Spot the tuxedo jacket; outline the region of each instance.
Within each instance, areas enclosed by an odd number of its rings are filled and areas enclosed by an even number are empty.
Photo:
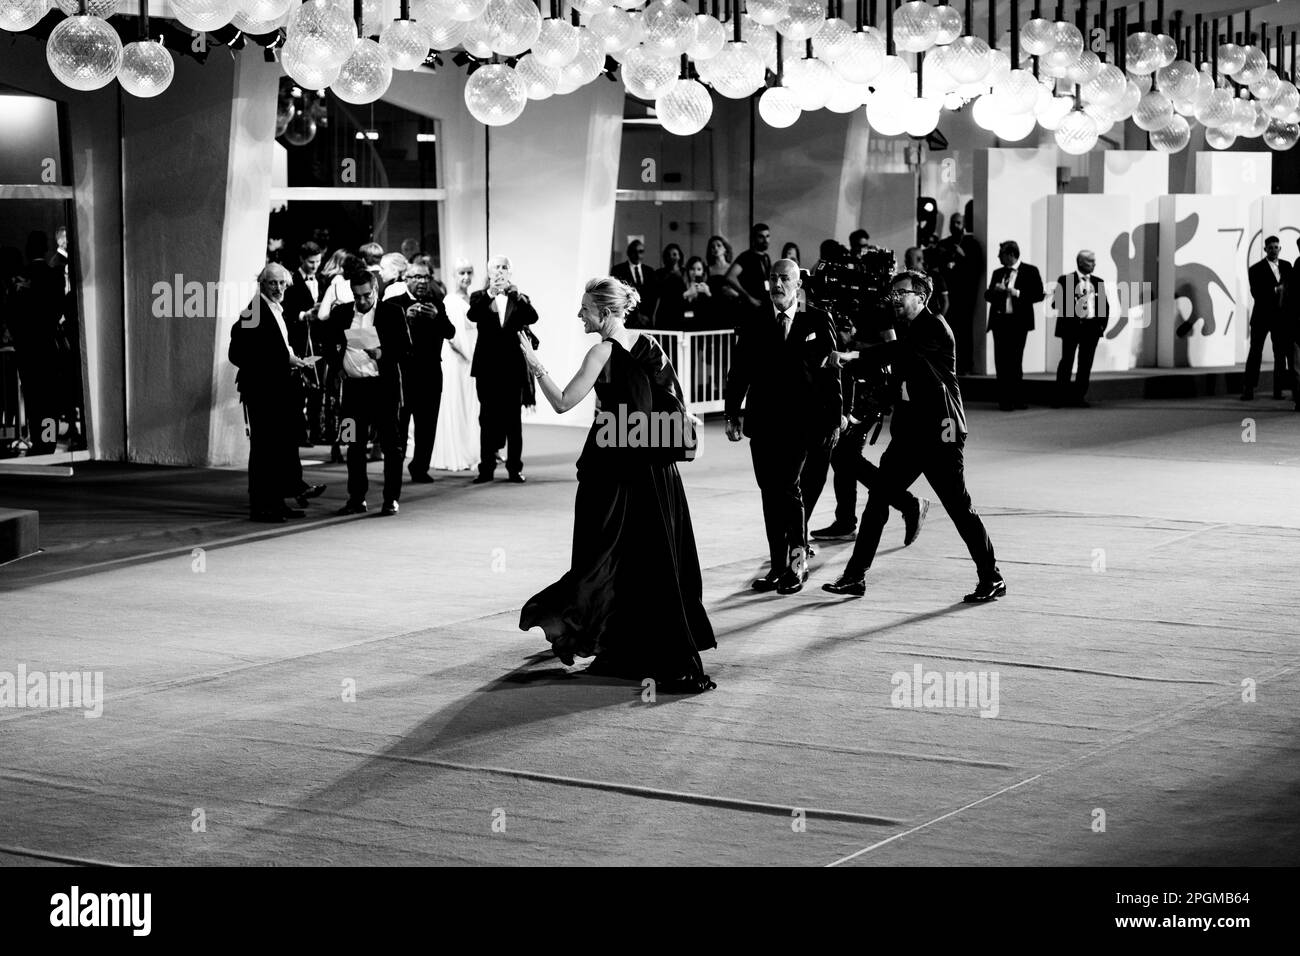
[[[1078,298],[1077,291],[1081,278],[1077,271],[1058,277],[1053,294],[1053,307],[1056,315],[1055,336],[1060,338],[1071,337],[1101,337],[1109,322],[1109,305],[1104,282],[1094,274],[1090,278],[1094,294],[1091,317],[1087,313]]]
[[[1251,325],[1259,323],[1268,327],[1284,317],[1282,295],[1275,292],[1276,281],[1265,258],[1249,267],[1248,273],[1250,290],[1254,303],[1250,320]],[[1292,264],[1279,257],[1278,265],[1282,283],[1284,287],[1291,284]],[[1286,306],[1290,308],[1300,304],[1287,301]]]
[[[775,307],[769,304],[761,312],[749,314],[738,328],[725,387],[725,405],[727,421],[740,420],[743,403],[743,433],[750,437],[825,437],[840,425],[842,398],[840,371],[825,364],[837,344],[836,332],[829,315],[814,308],[795,314],[788,337],[783,338]]]
[[[512,286],[507,292],[504,315],[498,315],[495,309],[494,298],[487,289],[472,292],[466,318],[477,325],[478,334],[471,365],[471,376],[476,378],[523,382],[531,377],[528,373],[517,333],[538,322],[538,315],[528,298]]]
[[[641,300],[637,312],[646,320],[645,324],[649,324],[648,317],[653,316],[659,295],[659,282],[655,270],[644,261],[640,263],[642,282],[638,283],[634,281],[632,266],[627,260],[612,266],[611,275],[637,290]]]
[[[243,403],[271,400],[291,401],[299,388],[298,374],[290,365],[290,352],[275,320],[269,300],[260,294],[240,315],[239,319],[232,328],[228,356],[231,363],[237,368],[236,384]]]
[[[292,281],[286,289],[283,298],[284,316],[293,348],[301,355],[307,354],[308,337],[310,331],[313,350],[317,355],[324,342],[322,326],[318,322],[314,326],[297,318],[302,311],[311,310],[314,314],[329,284],[317,274],[316,278],[317,291],[314,297],[300,272],[296,271],[292,275]]]
[[[373,323],[380,341],[379,376],[386,397],[401,406],[405,405],[403,373],[409,362],[412,348],[404,314],[392,300],[378,302]],[[343,369],[343,357],[346,350],[346,332],[352,325],[356,315],[354,302],[334,306],[326,322],[326,354],[333,367],[346,379],[346,373]]]
[[[1034,305],[1044,300],[1045,296],[1042,280],[1037,268],[1022,261],[1017,265],[1017,275],[1014,287],[1020,294],[1012,299],[1012,310],[1008,313],[1005,308],[1006,293],[996,287],[1000,284],[1008,271],[1005,266],[994,270],[984,299],[990,304],[988,326],[991,331],[1031,331],[1035,328]]]

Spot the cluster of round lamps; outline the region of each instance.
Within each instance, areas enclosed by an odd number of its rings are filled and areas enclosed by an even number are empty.
[[[544,16],[534,0],[410,0],[396,20],[381,0],[363,0],[359,21],[350,0],[170,0],[172,15],[191,31],[212,31],[230,24],[253,37],[285,31],[280,63],[295,83],[354,104],[374,102],[388,90],[394,70],[414,70],[434,51],[465,50],[475,61],[463,93],[468,110],[479,122],[496,127],[518,119],[529,101],[570,93],[603,75],[607,55],[618,61],[623,84],[631,95],[652,103],[665,130],[683,136],[700,132],[712,117],[714,95],[741,100],[759,93],[758,113],[772,127],[789,127],[806,111],[850,112],[865,107],[868,123],[880,135],[926,136],[935,130],[943,111],[972,106],[973,121],[1007,142],[1021,141],[1041,126],[1066,153],[1085,154],[1116,124],[1130,119],[1149,135],[1151,148],[1172,153],[1187,147],[1195,124],[1204,126],[1206,143],[1223,150],[1240,138],[1261,137],[1272,150],[1290,149],[1300,138],[1300,90],[1275,72],[1258,46],[1218,45],[1216,68],[1182,59],[1177,42],[1169,35],[1139,32],[1127,36],[1123,69],[1085,48],[1083,33],[1073,24],[1034,17],[1018,31],[1019,49],[1034,59],[1033,70],[1012,65],[1009,33],[994,46],[971,34],[956,7],[911,0],[893,10],[891,33],[828,16],[825,0],[747,0],[739,24],[699,12],[683,0],[570,0],[577,17]],[[162,44],[145,37],[124,47],[106,19],[117,0],[0,0],[0,29],[29,30],[56,4],[68,15],[50,34],[46,56],[55,75],[72,89],[96,90],[116,78],[131,95],[153,96],[167,88],[175,67]],[[889,48],[916,55],[915,68]],[[804,54],[783,57],[783,48]]]

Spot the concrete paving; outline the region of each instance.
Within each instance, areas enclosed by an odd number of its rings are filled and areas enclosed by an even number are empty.
[[[122,864],[660,864],[671,865],[1292,864],[1300,860],[1299,655],[1294,614],[1300,534],[1300,418],[1287,403],[1217,398],[1005,413],[972,408],[967,475],[1009,583],[1009,597],[986,607],[961,605],[975,573],[951,524],[937,505],[918,543],[903,551],[896,517],[863,600],[834,598],[818,588],[842,567],[849,545],[824,546],[808,589],[786,598],[747,591],[767,552],[748,452],[709,424],[703,458],[683,466],[719,648],[703,655],[718,691],[646,701],[640,684],[565,674],[540,635],[516,630],[521,603],[567,568],[580,429],[526,427],[527,485],[470,486],[466,475],[404,489],[401,516],[317,519],[268,528],[243,522],[243,472],[90,467],[70,479],[0,479],[0,505],[41,510],[43,553],[0,568],[0,671],[102,671],[104,710],[0,707],[0,863],[97,861]],[[900,701],[896,688],[919,667],[922,675],[973,672],[986,678],[984,707],[922,697]],[[312,468],[332,488],[311,510],[323,514],[343,501],[341,467]],[[813,525],[831,514],[829,487]]]

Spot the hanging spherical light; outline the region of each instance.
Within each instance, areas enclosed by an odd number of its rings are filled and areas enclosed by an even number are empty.
[[[644,28],[643,43],[649,53],[660,56],[680,56],[694,39],[696,13],[682,0],[653,0],[642,13]]]
[[[1178,46],[1174,38],[1166,34],[1161,33],[1156,36],[1157,58],[1157,68],[1162,68],[1171,65],[1178,58]]]
[[[939,24],[935,9],[923,0],[909,0],[897,8],[894,17],[894,36],[896,48],[908,52],[923,52],[935,44],[939,29]]]
[[[263,23],[276,21],[288,13],[294,4],[294,0],[237,0],[238,11],[248,22]],[[62,0],[62,2],[71,2],[75,4],[79,0]]]
[[[1003,111],[1009,114],[1015,114],[1033,111],[1038,101],[1039,85],[1033,74],[1026,70],[1013,70],[994,87],[994,92],[999,98]]]
[[[1082,32],[1074,24],[1063,21],[1059,21],[1052,24],[1052,32],[1053,48],[1077,52],[1081,52],[1084,48],[1084,42]]]
[[[349,58],[342,66],[336,79],[329,86],[334,95],[345,102],[357,105],[372,103],[379,99],[389,88],[392,78],[392,65],[377,41],[362,37],[358,42]]]
[[[613,0],[571,0],[573,8],[582,14],[585,22],[590,18],[609,9],[613,6]]]
[[[487,11],[489,4],[488,0],[434,0],[435,10],[442,15],[461,22],[471,22],[484,15]]]
[[[866,104],[866,114],[869,125],[874,131],[883,136],[895,136],[905,134],[908,122],[907,100],[903,98],[873,96]]]
[[[1185,99],[1195,91],[1199,73],[1191,63],[1183,60],[1176,60],[1166,66],[1160,67],[1156,72],[1156,79],[1161,90],[1172,99]]]
[[[906,62],[896,55],[887,55],[884,59],[881,69],[871,84],[879,93],[893,95],[909,96],[914,94],[915,88],[914,76],[908,68]]]
[[[1170,123],[1175,115],[1171,101],[1163,92],[1154,90],[1145,94],[1132,114],[1132,118],[1136,126],[1141,129],[1149,132],[1161,129]]]
[[[972,112],[972,120],[981,128],[991,132],[1001,120],[1005,114],[999,107],[998,99],[991,94],[985,94],[976,99]]]
[[[748,16],[743,16],[741,38],[750,45],[763,62],[766,68],[775,72],[777,67],[776,56],[776,49],[778,33],[776,27],[761,25]]]
[[[870,28],[861,32],[854,32],[842,45],[838,54],[832,62],[834,70],[844,80],[851,83],[871,83],[880,73],[885,63],[886,47],[882,34]]]
[[[690,59],[698,64],[714,58],[727,40],[726,29],[720,21],[709,15],[697,14],[694,37],[686,52]]]
[[[0,4],[0,29],[15,32],[23,32],[34,26],[42,20],[49,9],[48,0],[3,0]]]
[[[949,47],[937,47],[925,57],[922,79],[922,95],[942,103],[944,96],[961,85],[952,76],[948,69],[950,58]]]
[[[1205,142],[1214,148],[1221,150],[1226,149],[1233,145],[1236,139],[1236,135],[1230,131],[1219,128],[1206,128],[1205,133]]]
[[[1116,122],[1116,118],[1109,108],[1092,104],[1084,107],[1083,112],[1094,121],[1098,138],[1107,134]]]
[[[1234,99],[1230,91],[1223,89],[1215,89],[1211,93],[1197,110],[1195,116],[1196,120],[1208,128],[1220,127],[1229,122],[1232,117]]]
[[[958,83],[975,83],[986,77],[992,64],[988,57],[989,48],[985,40],[972,36],[960,36],[947,48],[949,52],[945,60],[946,69]]]
[[[1048,96],[1048,102],[1037,107],[1033,114],[1040,126],[1049,131],[1054,131],[1065,117],[1072,111],[1074,105],[1073,98],[1066,96]]]
[[[1283,81],[1275,94],[1264,102],[1264,110],[1272,119],[1284,119],[1300,106],[1300,92],[1294,84],[1288,81]]]
[[[599,43],[586,28],[578,28],[578,50],[572,60],[561,69],[561,81],[557,88],[557,92],[575,82],[574,89],[595,80],[604,70],[605,54]],[[567,87],[563,92],[572,92]]]
[[[774,128],[787,128],[797,121],[802,111],[789,90],[784,87],[773,87],[766,90],[759,99],[758,110],[760,116],[766,124]]]
[[[1036,119],[1032,112],[1027,113],[1003,115],[995,125],[993,131],[999,139],[1010,142],[1018,142],[1032,133],[1036,125]]]
[[[644,0],[614,0],[616,6],[622,9],[631,10],[641,6],[644,2]]]
[[[1254,108],[1249,100],[1241,99],[1234,99],[1230,116],[1224,125],[1230,129],[1239,137],[1246,136],[1249,129],[1253,126],[1255,118]]]
[[[594,16],[587,27],[606,53],[617,53],[627,49],[638,42],[637,22],[633,14],[615,7]]]
[[[1130,72],[1126,74],[1128,80],[1136,84],[1142,94],[1149,92],[1152,88],[1153,84],[1153,77],[1149,74],[1135,74]]]
[[[1127,40],[1127,55],[1126,66],[1129,73],[1139,75],[1148,75],[1158,68],[1162,52],[1156,36],[1148,32],[1142,31],[1130,35]]]
[[[1262,78],[1268,68],[1268,62],[1265,56],[1259,48],[1254,46],[1246,46],[1243,66],[1236,71],[1235,78],[1239,83],[1249,86]]]
[[[1077,63],[1080,52],[1064,47],[1056,47],[1038,59],[1039,72],[1044,75],[1057,78],[1064,78],[1072,67]]]
[[[1095,121],[1084,112],[1075,109],[1062,120],[1054,134],[1055,141],[1060,149],[1071,155],[1082,155],[1094,148],[1099,138]]]
[[[964,24],[962,15],[955,5],[944,5],[938,7],[935,12],[937,24],[935,42],[938,46],[953,43],[961,36]]]
[[[465,27],[460,43],[464,50],[473,57],[480,60],[490,60],[495,52],[493,47],[494,35],[491,23],[485,17],[466,23],[461,24]]]
[[[1253,121],[1238,134],[1250,138],[1256,138],[1262,136],[1267,129],[1271,119],[1270,115],[1264,110],[1262,102],[1256,101],[1252,104],[1254,115]]]
[[[1293,147],[1300,138],[1300,124],[1284,122],[1280,120],[1272,119],[1263,136],[1264,141],[1269,148],[1278,151],[1287,150]]]
[[[1079,93],[1085,102],[1107,106],[1117,103],[1124,94],[1127,84],[1123,71],[1114,65],[1106,64],[1094,78],[1083,85]]]
[[[238,30],[248,36],[265,36],[275,33],[284,25],[288,18],[289,12],[287,8],[278,15],[262,19],[250,14],[245,10],[237,6],[230,22]],[[262,10],[268,9],[263,5]]]
[[[538,39],[542,21],[538,8],[528,0],[489,0],[483,19],[490,27],[493,50],[505,56],[515,56],[531,48]]]
[[[1042,56],[1056,47],[1056,40],[1053,22],[1045,18],[1039,17],[1027,21],[1020,30],[1020,41],[1022,50],[1031,56]]]
[[[334,71],[329,75],[331,79],[351,53],[357,42],[357,29],[350,13],[331,0],[309,0],[291,11],[286,28],[287,43],[294,43],[296,68],[317,71]],[[329,83],[324,84],[308,87],[317,90]]]
[[[1144,94],[1140,86],[1130,80],[1126,82],[1125,90],[1119,99],[1110,108],[1117,119],[1125,119],[1131,116],[1141,101]]]
[[[426,20],[417,18],[419,22],[425,24],[431,49],[443,51],[451,50],[463,43],[472,25],[468,22],[445,18],[438,20]],[[488,56],[491,53],[489,44]]]
[[[491,126],[505,125],[516,119],[523,111],[527,102],[527,96],[524,82],[512,68],[503,64],[489,64],[480,67],[467,79],[464,91],[465,103],[472,116],[481,123]]]
[[[174,76],[175,65],[171,55],[161,43],[151,40],[139,40],[126,45],[123,50],[122,64],[118,74],[119,82],[126,93],[143,98],[157,96],[168,88]]]
[[[409,20],[395,20],[389,22],[384,28],[380,36],[379,44],[394,69],[401,70],[413,70],[424,62],[431,46],[428,35],[417,21]]]
[[[803,111],[811,111],[823,108],[832,91],[837,79],[831,67],[816,57],[786,60],[784,81]]]
[[[646,100],[655,100],[672,85],[678,77],[678,64],[675,59],[655,56],[643,47],[636,47],[629,51],[622,65],[621,73],[625,88],[634,96]]]
[[[564,19],[549,18],[541,22],[538,38],[532,47],[532,55],[540,64],[556,69],[562,68],[577,54],[579,37],[577,28]]]
[[[711,82],[714,88],[720,95],[735,99],[742,99],[751,95],[764,85],[766,66],[759,54],[747,43],[731,41],[725,44],[719,54],[709,61]]]
[[[1258,100],[1265,101],[1269,99],[1280,89],[1283,82],[1273,69],[1269,67],[1260,79],[1249,85],[1250,93]]]
[[[317,124],[314,116],[310,110],[304,110],[299,112],[289,120],[284,133],[284,138],[291,146],[304,146],[313,140],[317,132]]]
[[[1083,51],[1076,54],[1074,60],[1066,69],[1065,78],[1076,84],[1084,84],[1090,81],[1100,73],[1103,65],[1099,57],[1091,51]]]
[[[70,88],[82,91],[89,91],[103,88],[116,77],[121,66],[123,51],[120,39],[116,31],[102,18],[89,16],[71,16],[59,22],[52,30],[46,44],[47,62],[58,80]]]
[[[1190,139],[1190,125],[1184,117],[1175,114],[1166,125],[1150,133],[1150,143],[1155,150],[1165,153],[1174,153],[1186,148]]]
[[[920,137],[928,136],[937,128],[942,109],[941,100],[924,97],[913,97],[905,101],[905,110],[906,122],[904,130],[909,136]]]
[[[1218,68],[1221,73],[1228,76],[1232,76],[1239,72],[1245,64],[1247,48],[1234,43],[1229,42],[1221,44],[1218,49]]]
[[[320,90],[330,85],[337,76],[342,65],[321,54],[322,47],[316,38],[305,36],[295,36],[288,39],[281,51],[280,61],[285,73],[301,87],[311,90]]]
[[[824,107],[827,111],[843,115],[853,112],[863,106],[870,91],[870,85],[853,83],[836,78],[830,95],[826,102]]]
[[[707,124],[713,112],[713,102],[707,89],[698,80],[679,78],[655,100],[655,111],[664,128],[675,135],[688,136],[700,132]]]
[[[746,0],[746,13],[757,22],[764,25],[774,26],[786,17],[789,5],[787,0]]]
[[[819,0],[789,0],[786,15],[776,25],[777,30],[789,40],[801,41],[811,38],[816,35],[825,19],[826,4]]]
[[[86,0],[84,12],[81,8],[81,0],[53,0],[47,8],[57,6],[66,16],[74,16],[82,14],[107,19],[116,12],[117,0]]]
[[[829,63],[843,50],[844,45],[854,33],[853,27],[844,20],[836,17],[825,19],[813,39],[815,52],[818,57]]]
[[[560,69],[547,66],[541,63],[534,54],[528,53],[519,59],[514,68],[516,73],[524,83],[526,96],[531,100],[544,100],[555,94],[560,78]]]

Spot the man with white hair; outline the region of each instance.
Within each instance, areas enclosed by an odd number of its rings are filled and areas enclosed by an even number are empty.
[[[1058,277],[1052,301],[1056,317],[1055,336],[1062,339],[1062,356],[1057,369],[1057,404],[1069,407],[1089,408],[1086,396],[1096,349],[1108,323],[1109,307],[1103,280],[1095,276],[1096,256],[1093,251],[1084,249],[1076,254],[1077,271]],[[1071,382],[1076,353],[1078,362],[1077,378]]]
[[[535,403],[532,377],[528,372],[517,334],[523,330],[535,349],[538,341],[528,328],[537,322],[538,315],[528,299],[512,282],[512,266],[509,257],[495,255],[488,262],[488,287],[471,294],[467,319],[477,325],[478,333],[471,370],[480,404],[480,454],[479,473],[472,483],[490,483],[494,478],[497,449],[507,445],[506,467],[510,482],[523,483],[521,408]]]
[[[238,370],[236,382],[245,411],[250,444],[249,471],[250,520],[277,524],[291,517],[302,517],[305,512],[288,508],[283,499],[293,495],[301,506],[324,491],[325,485],[309,486],[303,479],[297,433],[301,423],[302,392],[299,371],[311,367],[293,351],[281,305],[291,275],[283,266],[271,262],[259,273],[259,293],[232,328],[228,357]]]

